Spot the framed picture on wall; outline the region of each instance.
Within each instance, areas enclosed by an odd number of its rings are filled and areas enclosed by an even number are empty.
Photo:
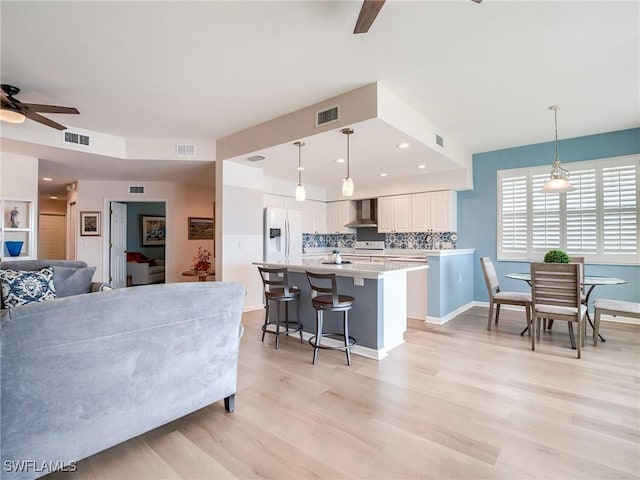
[[[188,236],[189,240],[210,240],[214,239],[214,222],[213,218],[193,217],[189,217]]]
[[[80,211],[80,236],[101,236],[100,230],[101,224],[100,218],[102,214],[98,211]]]
[[[142,242],[141,242],[143,246],[163,246],[166,242],[166,217],[160,216],[141,215],[140,219]]]

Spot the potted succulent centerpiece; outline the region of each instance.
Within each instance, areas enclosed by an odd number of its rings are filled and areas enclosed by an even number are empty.
[[[544,257],[544,263],[570,263],[570,259],[567,253],[562,250],[558,249],[552,249],[547,252]]]

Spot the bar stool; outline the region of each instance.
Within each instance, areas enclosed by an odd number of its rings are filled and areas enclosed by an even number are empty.
[[[291,333],[299,332],[301,343],[303,342],[302,329],[302,325],[300,322],[300,289],[297,287],[289,287],[288,282],[288,272],[286,268],[274,268],[258,267],[263,283],[264,287],[265,319],[262,328],[262,342],[266,333],[274,334],[276,339],[275,348],[278,349],[279,345],[279,335],[284,332],[287,336]],[[288,306],[291,301],[297,301],[297,321],[289,321],[289,311]],[[278,307],[276,319],[272,319],[270,315],[270,302],[277,302]],[[284,305],[285,314],[284,324],[281,320],[280,309],[280,305]],[[275,325],[275,329],[270,329],[269,325]],[[281,332],[281,325],[285,329]]]
[[[316,334],[309,339],[309,344],[314,347],[313,360],[314,365],[320,348],[327,349],[344,350],[347,357],[347,365],[351,364],[350,350],[356,344],[356,340],[349,335],[348,326],[348,313],[355,302],[355,298],[350,296],[338,294],[337,289],[336,274],[322,274],[305,271],[311,288],[312,304],[316,312]],[[343,312],[343,332],[339,333],[327,333],[323,332],[323,313],[326,311],[337,312]],[[325,337],[344,341],[344,346],[334,346],[322,345],[320,340]]]

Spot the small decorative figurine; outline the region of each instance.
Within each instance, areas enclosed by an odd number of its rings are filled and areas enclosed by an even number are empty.
[[[19,212],[16,205],[15,207],[11,210],[10,215],[11,228],[17,228],[19,227],[19,223],[18,218]]]

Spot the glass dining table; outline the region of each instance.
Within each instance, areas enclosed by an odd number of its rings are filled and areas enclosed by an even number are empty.
[[[596,286],[626,284],[628,280],[621,279],[616,277],[596,276],[585,275],[582,285],[585,289],[585,302],[588,306],[590,296]],[[504,276],[511,279],[524,281],[531,285],[531,273],[508,273]],[[587,319],[593,330],[594,326],[587,309]],[[599,333],[599,338],[603,343],[607,340]],[[572,337],[572,347],[576,348]]]

